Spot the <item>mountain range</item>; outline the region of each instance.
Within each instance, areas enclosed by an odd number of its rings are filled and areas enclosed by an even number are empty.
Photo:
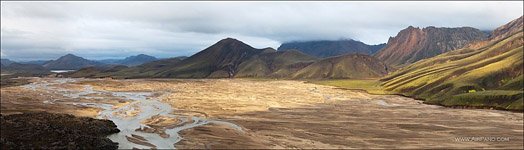
[[[313,63],[319,59],[296,50],[279,51],[269,48],[257,55],[256,55],[251,58],[240,64],[238,73],[234,77],[260,77],[283,78],[288,77],[295,72]]]
[[[179,59],[171,59],[151,62],[136,66],[113,71],[91,70],[90,72],[100,72],[95,77],[132,78],[221,78],[244,77],[272,78],[307,79],[340,79],[349,78],[353,79],[372,78],[380,78],[402,66],[461,48],[469,44],[487,39],[487,35],[480,30],[468,27],[454,28],[444,28],[428,27],[421,29],[410,26],[402,31],[395,37],[390,38],[386,46],[380,49],[385,44],[372,46],[353,40],[296,42],[282,44],[278,51],[271,48],[258,49],[232,38],[228,38],[221,40],[207,48],[183,60]],[[503,34],[494,32],[490,35]],[[287,48],[299,48],[297,49],[285,49]],[[374,53],[374,56],[369,56]]]
[[[26,64],[20,63],[6,59],[1,59],[0,64],[0,70],[1,74],[15,74],[19,76],[40,76],[45,75],[50,73],[50,70],[40,65],[32,64]]]
[[[373,45],[368,45],[362,42],[349,39],[350,40],[340,40],[332,41],[326,40],[312,41],[290,42],[281,44],[278,49],[279,51],[288,50],[292,49],[297,50],[309,55],[321,58],[336,56],[347,54],[365,54],[370,55],[374,54],[379,50],[385,46],[385,44]]]
[[[387,75],[389,66],[377,59],[371,56],[362,54],[347,54],[342,56],[331,57],[324,59],[318,61],[300,70],[292,75],[292,78],[297,79],[348,79],[346,78],[354,79],[377,78]]]
[[[139,78],[147,77],[162,78],[222,78],[241,77],[286,78],[298,79],[307,78],[315,79],[334,78],[376,78],[384,76],[398,68],[405,70],[411,67],[403,67],[420,61],[425,62],[443,54],[450,55],[456,51],[465,52],[460,48],[479,49],[487,46],[483,45],[506,37],[519,30],[504,26],[488,34],[472,27],[448,28],[427,27],[421,29],[410,26],[389,39],[387,44],[375,45],[367,45],[361,42],[353,40],[323,41],[311,41],[283,43],[277,50],[270,48],[257,49],[236,39],[228,38],[221,40],[207,48],[187,58],[173,58],[160,60],[144,54],[128,57],[122,60],[104,60],[100,62],[86,59],[70,54],[63,56],[56,60],[47,62],[43,66],[48,69],[75,69],[88,68],[78,72],[77,76],[82,76],[82,71],[96,77]],[[131,66],[126,67],[118,65]]]
[[[150,78],[154,76],[158,71],[168,67],[181,61],[186,57],[173,57],[175,58],[162,59],[143,64],[137,66],[129,67],[121,65],[116,66],[109,68],[101,68],[93,67],[81,69],[74,72],[64,73],[65,76],[72,77],[102,77],[125,78]]]
[[[31,61],[21,61],[17,63],[26,64],[30,64],[43,65],[52,61],[53,60],[35,60]]]
[[[332,57],[321,59],[305,54],[297,50],[291,50],[277,51],[271,48],[257,49],[250,46],[236,39],[230,38],[226,38],[195,54],[183,60],[175,59],[148,63],[134,67],[127,68],[114,72],[109,73],[107,72],[98,74],[97,77],[130,78],[141,78],[145,77],[166,78],[221,78],[244,77],[283,78],[312,78],[316,79],[331,78],[368,78],[379,77],[387,74],[387,66],[379,60],[368,55],[358,54],[348,54],[336,57]],[[320,73],[316,72],[320,69],[325,69],[324,64],[329,62],[333,66]],[[344,71],[337,71],[341,69]]]
[[[139,78],[143,77],[180,78],[196,78],[229,77],[235,74],[238,69],[238,64],[255,54],[264,51],[261,49],[256,49],[250,46],[240,42],[240,43],[235,39],[228,38],[220,41],[202,51],[187,58],[173,58],[155,61],[132,67],[108,74],[100,74],[100,76],[108,76],[120,78]]]
[[[123,59],[111,59],[101,60],[97,61],[106,64],[124,65],[129,66],[135,66],[150,62],[157,60],[159,60],[155,57],[143,54],[141,54],[134,56],[130,56]]]
[[[509,110],[523,110],[523,43],[523,18],[521,17],[499,27],[490,33],[469,27],[449,28],[426,27],[421,29],[410,26],[389,39],[387,44],[371,46],[354,40],[294,42],[282,44],[277,50],[270,48],[255,48],[239,40],[232,38],[226,38],[189,57],[178,57],[159,60],[153,57],[145,55],[132,56],[122,60],[113,60],[112,65],[86,59],[70,54],[63,56],[56,60],[50,61],[42,65],[17,63],[3,58],[1,64],[2,73],[22,73],[29,70],[41,73],[47,73],[51,69],[74,69],[78,71],[61,74],[68,77],[82,77],[141,78],[271,78],[298,79],[357,79],[380,78],[381,84],[384,89],[391,92],[421,99],[428,103],[452,106],[486,107]]]
[[[451,28],[438,28],[430,26],[422,29],[409,26],[409,27],[401,31],[394,37],[390,37],[385,47],[378,52],[374,56],[390,65],[396,66],[400,66],[412,63],[423,59],[432,57],[442,53],[461,48],[472,42],[479,41],[486,39],[488,35],[477,29],[469,27]]]
[[[399,32],[397,36],[389,40],[387,44],[373,45],[368,45],[359,41],[349,40],[330,41],[326,40],[283,43],[277,51],[271,48],[259,49],[254,48],[238,40],[230,38],[224,39],[192,56],[186,59],[174,58],[162,60],[143,54],[128,57],[124,59],[98,60],[89,60],[70,54],[61,57],[56,60],[43,61],[21,62],[28,64],[41,64],[46,68],[52,70],[77,70],[88,67],[96,67],[81,71],[91,74],[110,76],[115,76],[127,78],[152,77],[163,78],[213,78],[246,77],[295,78],[376,78],[384,75],[398,66],[407,64],[461,47],[471,42],[486,38],[486,34],[476,29],[467,27],[457,28],[441,28],[429,27],[422,29],[410,27]],[[120,65],[130,66],[129,68],[117,67],[118,71],[110,69]],[[367,56],[375,54],[376,59]],[[370,71],[358,72],[362,70]]]
[[[3,62],[5,63],[0,64],[0,69],[2,74],[15,74],[19,76],[39,76],[46,75],[50,73],[50,70],[40,65],[32,64],[23,64],[15,62],[7,63]],[[8,64],[9,65],[4,65],[4,64]]]
[[[15,63],[14,62],[8,59],[0,59],[0,64],[3,66],[7,66],[11,64],[11,63]]]
[[[95,60],[90,60],[71,54],[67,54],[60,57],[56,60],[45,60],[23,61],[19,61],[15,62],[8,59],[1,59],[1,63],[3,67],[6,67],[13,63],[18,63],[18,67],[24,68],[20,64],[33,65],[39,65],[50,70],[77,70],[83,68],[90,67],[94,67],[102,69],[106,69],[121,65],[128,66],[135,66],[154,61],[160,60],[152,56],[141,54],[134,56],[130,56],[123,59],[117,59]],[[176,58],[183,59],[187,57],[182,56]],[[10,69],[16,69],[15,67]]]
[[[87,67],[96,66],[102,66],[105,64],[96,61],[88,60],[84,58],[72,54],[68,54],[61,57],[56,60],[53,60],[49,62],[44,64],[43,66],[51,70],[76,70]]]
[[[491,33],[490,37],[484,40],[468,44],[463,48],[451,51],[426,59],[416,62],[388,75],[382,79],[383,85],[387,90],[418,98],[425,99],[425,103],[431,103],[449,106],[460,106],[487,107],[510,110],[522,110],[523,106],[523,56],[524,50],[523,46],[524,42],[523,35],[523,18],[521,17],[496,29]]]

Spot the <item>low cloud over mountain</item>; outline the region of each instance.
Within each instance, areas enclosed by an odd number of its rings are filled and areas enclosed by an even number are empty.
[[[160,58],[191,55],[225,37],[237,37],[257,48],[271,47],[276,48],[282,43],[293,41],[322,40],[337,40],[343,38],[350,38],[369,44],[385,43],[390,36],[394,36],[400,30],[410,25],[422,27],[430,26],[443,27],[454,27],[469,26],[483,30],[492,30],[510,20],[522,15],[522,2],[513,2],[304,2],[212,2],[208,3],[192,2],[157,2],[153,3],[137,2],[33,2],[29,3],[19,2],[2,2],[1,17],[1,43],[2,57],[17,61],[40,60],[53,59],[68,53],[73,53],[88,59],[120,59],[130,55],[145,53]]]

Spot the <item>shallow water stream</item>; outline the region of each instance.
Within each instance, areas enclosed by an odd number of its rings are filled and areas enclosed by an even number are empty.
[[[101,119],[108,119],[113,121],[121,131],[108,137],[113,141],[119,143],[119,149],[144,148],[152,148],[154,147],[135,143],[129,141],[127,137],[132,137],[132,135],[137,135],[147,140],[143,141],[149,143],[158,149],[175,149],[174,145],[182,139],[178,133],[179,131],[211,123],[226,125],[241,132],[242,128],[232,123],[218,120],[210,120],[203,118],[191,116],[180,116],[172,114],[173,110],[170,105],[159,101],[159,97],[153,96],[153,92],[119,92],[94,90],[92,86],[86,84],[82,90],[67,89],[57,85],[64,84],[68,84],[87,79],[76,79],[60,78],[58,79],[52,79],[48,80],[38,79],[38,81],[24,86],[26,88],[34,90],[39,89],[49,93],[61,94],[64,98],[55,99],[43,102],[52,106],[57,101],[65,101],[69,104],[81,107],[94,107],[103,109],[99,113],[97,117]],[[181,121],[176,123],[176,127],[170,129],[166,128],[165,133],[169,135],[167,138],[162,137],[156,133],[148,133],[141,131],[135,131],[137,129],[149,127],[141,122],[145,120],[157,115],[165,117],[176,118]],[[124,105],[119,107],[109,104],[103,102],[109,98],[122,99],[128,102]],[[92,99],[92,102],[79,102],[75,100],[80,98],[87,99]],[[99,95],[107,95],[103,97]],[[158,93],[162,95],[165,93]]]

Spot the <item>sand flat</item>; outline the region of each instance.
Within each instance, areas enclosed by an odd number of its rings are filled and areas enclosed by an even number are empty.
[[[211,120],[223,121],[234,125],[226,125],[218,123],[209,123],[180,131],[181,140],[174,145],[178,148],[225,148],[229,147],[246,148],[523,148],[523,114],[497,110],[475,109],[455,109],[423,104],[419,101],[409,98],[391,95],[372,95],[360,92],[344,90],[329,86],[311,84],[300,81],[277,80],[227,79],[191,79],[187,80],[169,79],[135,79],[131,80],[85,79],[74,83],[64,83],[64,87],[75,87],[88,84],[95,90],[116,92],[135,91],[161,93],[155,96],[158,100],[171,106],[174,114],[182,116],[193,116]],[[18,89],[19,87],[2,88],[2,113],[6,105],[21,101],[19,91],[23,91],[39,100],[43,101],[47,95],[34,94],[29,90]],[[55,105],[30,103],[42,109],[58,107],[66,113],[70,113],[68,104],[63,107]],[[469,137],[486,138],[499,138],[499,141],[463,141]],[[24,108],[23,104],[16,104],[17,108]]]

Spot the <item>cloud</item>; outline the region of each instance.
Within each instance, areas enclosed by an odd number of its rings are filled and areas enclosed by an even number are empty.
[[[338,2],[190,2],[1,2],[1,29],[2,55],[16,60],[43,59],[54,59],[66,53],[71,53],[92,59],[117,58],[143,53],[161,57],[170,57],[182,55],[190,55],[226,37],[234,37],[258,48],[271,47],[277,48],[281,42],[310,40],[350,38],[372,44],[385,43],[390,36],[395,36],[398,31],[410,25],[419,27],[432,26],[452,27],[469,26],[485,30],[491,30],[522,15],[522,1],[503,2]]]

